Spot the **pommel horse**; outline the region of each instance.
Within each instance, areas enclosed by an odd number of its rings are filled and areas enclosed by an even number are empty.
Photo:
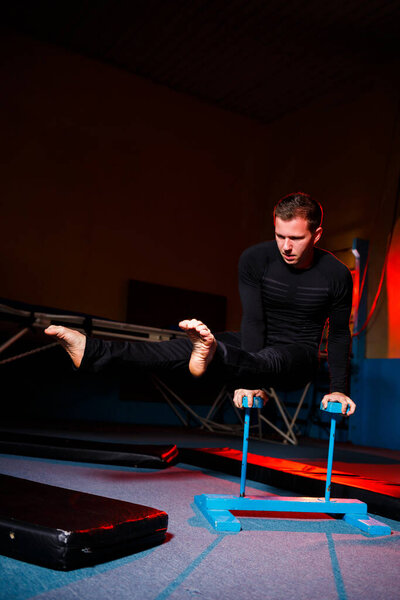
[[[368,515],[367,504],[356,499],[348,499],[330,498],[332,470],[336,421],[341,418],[342,404],[335,402],[329,402],[325,410],[321,404],[320,409],[330,414],[330,430],[325,491],[325,496],[320,498],[308,497],[289,497],[273,495],[263,496],[246,496],[245,492],[250,416],[251,409],[248,405],[248,399],[244,396],[243,405],[245,413],[240,488],[240,496],[211,494],[195,495],[194,500],[196,505],[215,530],[220,531],[239,532],[241,528],[240,521],[229,511],[255,511],[309,513],[334,514],[340,516],[351,525],[373,536],[383,536],[391,534],[391,529],[385,524],[374,519]],[[263,402],[260,397],[254,397],[252,408],[262,408]]]

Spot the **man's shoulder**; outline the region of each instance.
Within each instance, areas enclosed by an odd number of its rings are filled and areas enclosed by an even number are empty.
[[[317,264],[319,269],[327,276],[331,279],[337,280],[350,283],[352,281],[352,277],[349,268],[334,255],[329,251],[318,248],[315,249],[317,256]]]
[[[241,258],[244,258],[245,260],[258,259],[262,259],[266,260],[270,258],[272,259],[277,256],[277,247],[275,241],[266,241],[251,246],[245,249],[242,253]]]
[[[239,273],[241,278],[246,278],[250,277],[253,280],[259,281],[269,264],[271,264],[276,258],[278,252],[275,240],[274,241],[261,242],[246,249],[242,252],[239,262]]]

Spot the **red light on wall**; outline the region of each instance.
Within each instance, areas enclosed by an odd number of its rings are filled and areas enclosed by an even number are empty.
[[[352,269],[351,273],[353,281],[353,290],[352,307],[350,321],[350,327],[352,334],[355,328],[355,319],[358,312],[360,298],[359,300],[360,282],[359,271]]]
[[[388,305],[388,358],[400,358],[400,220],[398,220],[395,227],[388,259],[386,273],[386,281]]]

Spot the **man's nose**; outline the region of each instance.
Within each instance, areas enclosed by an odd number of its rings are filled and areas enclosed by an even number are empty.
[[[287,252],[292,250],[292,246],[291,241],[290,239],[285,239],[283,249],[286,253]]]

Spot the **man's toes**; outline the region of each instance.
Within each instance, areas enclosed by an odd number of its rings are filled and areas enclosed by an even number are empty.
[[[200,321],[196,319],[192,319],[189,323],[189,327],[192,329],[194,329],[197,331],[199,327],[203,326],[203,323]]]
[[[66,328],[62,326],[55,326],[55,335],[61,339],[65,338]]]
[[[196,319],[185,319],[179,323],[179,325],[182,329],[189,330],[197,330],[198,327],[203,325],[204,324],[200,321]]]
[[[60,330],[60,326],[51,325],[44,330],[46,334],[51,335],[58,335]]]
[[[208,327],[206,325],[202,324],[197,330],[201,337],[206,338],[209,340],[213,338],[214,337],[212,333]]]
[[[179,326],[183,329],[187,330],[191,328],[191,324],[192,320],[186,319],[179,323]]]
[[[202,334],[206,333],[210,331],[208,327],[202,322],[201,321],[197,321],[197,323],[195,327],[195,329],[198,333]]]

